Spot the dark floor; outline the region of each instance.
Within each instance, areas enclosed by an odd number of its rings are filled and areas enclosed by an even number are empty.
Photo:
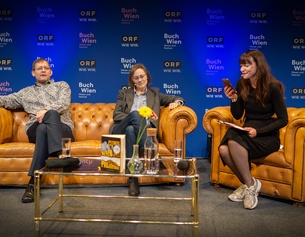
[[[227,197],[233,190],[229,188],[213,188],[209,182],[209,174],[210,164],[208,159],[198,159],[197,164],[200,177],[199,218],[199,236],[215,237],[219,236],[234,237],[244,236],[248,237],[257,236],[299,237],[305,235],[305,208],[293,206],[291,202],[283,200],[260,196],[257,208],[253,210],[247,210],[243,208],[243,203],[230,202]],[[147,218],[158,219],[165,221],[173,220],[178,221],[191,220],[190,211],[190,204],[178,201],[142,200],[135,199],[131,200],[123,199],[99,199],[95,198],[89,199],[72,197],[65,201],[65,211],[59,214],[56,207],[50,210],[50,214],[57,216],[77,216],[81,213],[86,217],[96,218],[143,219]],[[167,225],[125,224],[70,222],[60,222],[46,221],[41,223],[40,228],[41,236],[131,236],[144,237],[155,236],[179,236],[184,237],[193,235],[192,226],[177,226]],[[34,203],[25,204],[21,203],[21,197],[25,188],[7,187],[1,187],[0,203],[1,221],[0,236],[17,237],[33,236],[34,224],[33,220],[34,208]],[[186,197],[190,196],[190,182],[188,181],[181,187],[167,185],[145,186],[141,187],[141,196],[155,196],[174,197],[178,196]],[[127,187],[90,187],[82,188],[68,187],[65,192],[82,194],[127,195]],[[57,194],[57,189],[44,187],[41,192],[41,207],[45,208]]]

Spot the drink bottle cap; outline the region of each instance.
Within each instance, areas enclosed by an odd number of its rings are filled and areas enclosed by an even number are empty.
[[[147,136],[156,136],[157,134],[157,129],[155,128],[147,128]]]

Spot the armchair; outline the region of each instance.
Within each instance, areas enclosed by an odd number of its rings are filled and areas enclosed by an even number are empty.
[[[255,160],[251,162],[251,172],[253,176],[261,181],[262,185],[261,192],[262,194],[277,198],[287,199],[299,204],[305,202],[305,127],[305,108],[299,108],[287,107],[289,120],[287,126],[283,127],[280,131],[281,148],[277,151],[265,157]],[[223,136],[228,128],[226,125],[218,123],[218,120],[221,120],[241,125],[243,120],[235,120],[231,114],[229,105],[222,107],[216,107],[209,110],[204,116],[202,122],[204,129],[212,135],[211,171],[210,176],[210,181],[216,186],[223,185],[234,188],[236,188],[241,184],[237,178],[227,166],[224,166],[219,155],[218,147]]]

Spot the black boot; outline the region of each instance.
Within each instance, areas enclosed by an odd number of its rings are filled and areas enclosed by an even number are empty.
[[[130,178],[129,179],[129,190],[128,192],[129,196],[139,196],[140,193],[138,181],[138,178],[134,177]]]
[[[29,183],[23,195],[22,200],[23,203],[27,203],[34,202],[34,184]]]

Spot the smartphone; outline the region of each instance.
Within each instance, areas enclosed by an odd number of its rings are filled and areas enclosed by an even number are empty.
[[[228,78],[223,78],[222,81],[224,85],[232,88],[233,90],[234,88]]]
[[[223,78],[222,81],[224,85],[229,87],[233,89],[235,92],[236,93],[235,89],[234,88],[228,78]]]

